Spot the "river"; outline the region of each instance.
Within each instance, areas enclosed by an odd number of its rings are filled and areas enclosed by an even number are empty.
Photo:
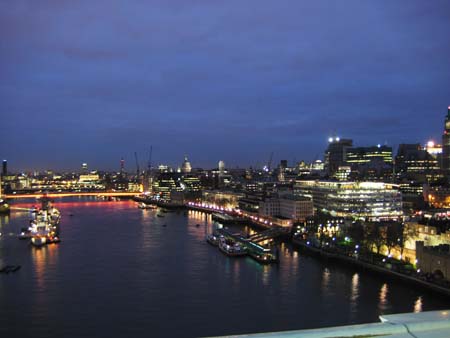
[[[280,244],[280,265],[263,266],[249,258],[229,258],[204,241],[205,231],[211,231],[211,217],[198,211],[165,213],[165,217],[156,217],[156,210],[139,210],[133,201],[106,202],[88,198],[55,200],[55,206],[62,212],[61,231],[62,242],[37,249],[16,236],[29,220],[29,212],[13,210],[10,216],[0,216],[0,264],[19,264],[22,268],[14,273],[0,275],[0,337],[198,337],[313,328],[371,322],[376,322],[380,314],[433,310],[450,307],[447,299],[398,281],[388,280],[381,276],[356,271],[350,267],[328,263],[312,257],[304,256],[289,244]],[[34,203],[14,202],[13,207],[29,208]],[[250,231],[238,226],[235,230]]]

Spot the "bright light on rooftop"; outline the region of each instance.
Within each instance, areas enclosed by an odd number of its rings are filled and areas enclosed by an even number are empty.
[[[435,144],[432,140],[431,140],[427,142],[427,146],[431,148],[433,148]]]

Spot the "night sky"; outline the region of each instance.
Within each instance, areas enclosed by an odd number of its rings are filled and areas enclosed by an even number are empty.
[[[336,1],[186,0],[132,1],[15,0],[0,2],[0,158],[6,158],[12,171],[36,169],[77,169],[86,161],[91,169],[117,169],[121,157],[125,157],[127,170],[134,171],[134,151],[138,152],[142,165],[147,161],[149,148],[153,144],[153,160],[178,166],[186,153],[194,167],[213,167],[222,159],[230,167],[263,165],[274,151],[274,161],[322,159],[328,137],[333,134],[352,139],[357,146],[387,144],[395,147],[400,143],[424,143],[430,138],[440,141],[446,109],[450,104],[450,1],[391,1]]]

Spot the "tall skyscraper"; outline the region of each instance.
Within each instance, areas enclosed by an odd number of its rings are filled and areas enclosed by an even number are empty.
[[[2,165],[2,176],[6,176],[7,174],[7,160],[3,160]]]
[[[442,138],[442,148],[443,146],[442,155],[442,168],[444,175],[448,178],[450,178],[450,107],[449,105],[447,115],[445,119],[445,127],[444,132]]]
[[[225,173],[225,162],[221,160],[220,162],[219,160],[218,166],[219,172],[219,176],[223,176]]]
[[[353,145],[353,141],[350,139],[341,139],[338,137],[330,138],[328,147],[325,153],[325,167],[329,175],[332,175],[338,170],[339,166],[343,166],[345,164],[346,160],[347,149],[351,148]]]

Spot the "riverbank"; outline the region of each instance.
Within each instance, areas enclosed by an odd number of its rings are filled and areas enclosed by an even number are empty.
[[[315,247],[308,242],[294,237],[291,242],[301,248],[301,249],[318,257],[330,260],[334,260],[342,263],[349,264],[359,269],[370,271],[390,277],[395,278],[426,289],[450,297],[450,289],[421,279],[416,277],[397,272],[382,266],[376,265],[366,260],[344,255],[340,253],[322,249],[322,248]]]

